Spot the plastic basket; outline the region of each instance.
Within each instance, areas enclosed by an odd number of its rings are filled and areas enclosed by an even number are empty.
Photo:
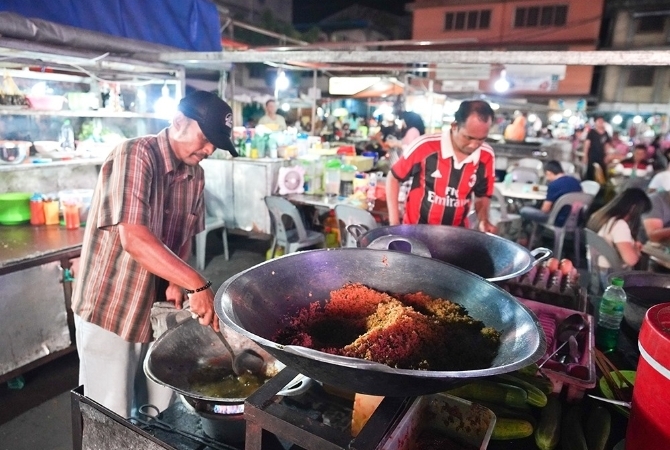
[[[566,390],[566,401],[575,402],[582,399],[586,390],[594,388],[597,381],[593,351],[595,346],[594,319],[592,315],[581,313],[587,322],[586,332],[578,341],[582,349],[579,361],[575,364],[564,365],[552,360],[547,361],[541,370],[552,381],[555,394]],[[547,352],[537,363],[540,364],[556,350],[557,344],[553,338],[553,334],[557,324],[570,315],[574,314],[576,311],[530,300],[519,298],[521,302],[535,313],[539,320],[548,339]],[[547,319],[554,318],[553,324]]]

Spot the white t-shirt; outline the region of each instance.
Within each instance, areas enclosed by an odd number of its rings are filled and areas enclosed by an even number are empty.
[[[598,235],[606,240],[608,244],[616,249],[616,244],[626,242],[634,243],[630,228],[627,222],[622,219],[611,218],[598,232]],[[599,256],[598,262],[598,266],[602,268],[609,268],[611,267],[608,261],[603,256]]]
[[[648,189],[653,190],[670,192],[670,170],[666,170],[655,175],[651,180],[649,186],[648,184]]]
[[[274,119],[269,117],[267,114],[261,117],[258,123],[266,126],[272,131],[281,131],[286,130],[287,126],[284,117],[278,114],[276,114]]]

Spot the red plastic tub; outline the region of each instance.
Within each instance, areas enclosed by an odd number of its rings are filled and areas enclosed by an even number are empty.
[[[670,302],[652,306],[647,312],[640,331],[638,343],[640,354],[632,402],[631,412],[626,435],[626,450],[650,449],[670,449]]]

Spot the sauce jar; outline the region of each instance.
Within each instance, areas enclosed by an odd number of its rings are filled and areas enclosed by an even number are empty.
[[[80,227],[79,205],[74,202],[68,202],[64,204],[64,213],[65,225],[66,229],[76,229]]]
[[[43,202],[43,207],[45,218],[45,225],[54,225],[59,224],[59,200],[52,198],[45,198]]]
[[[45,215],[42,195],[36,192],[30,199],[30,223],[37,226],[45,224]]]

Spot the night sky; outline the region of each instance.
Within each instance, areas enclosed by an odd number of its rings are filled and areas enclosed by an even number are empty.
[[[314,23],[351,5],[358,4],[400,15],[407,14],[404,9],[404,5],[411,2],[411,0],[319,0],[293,0],[293,24],[299,24]]]

